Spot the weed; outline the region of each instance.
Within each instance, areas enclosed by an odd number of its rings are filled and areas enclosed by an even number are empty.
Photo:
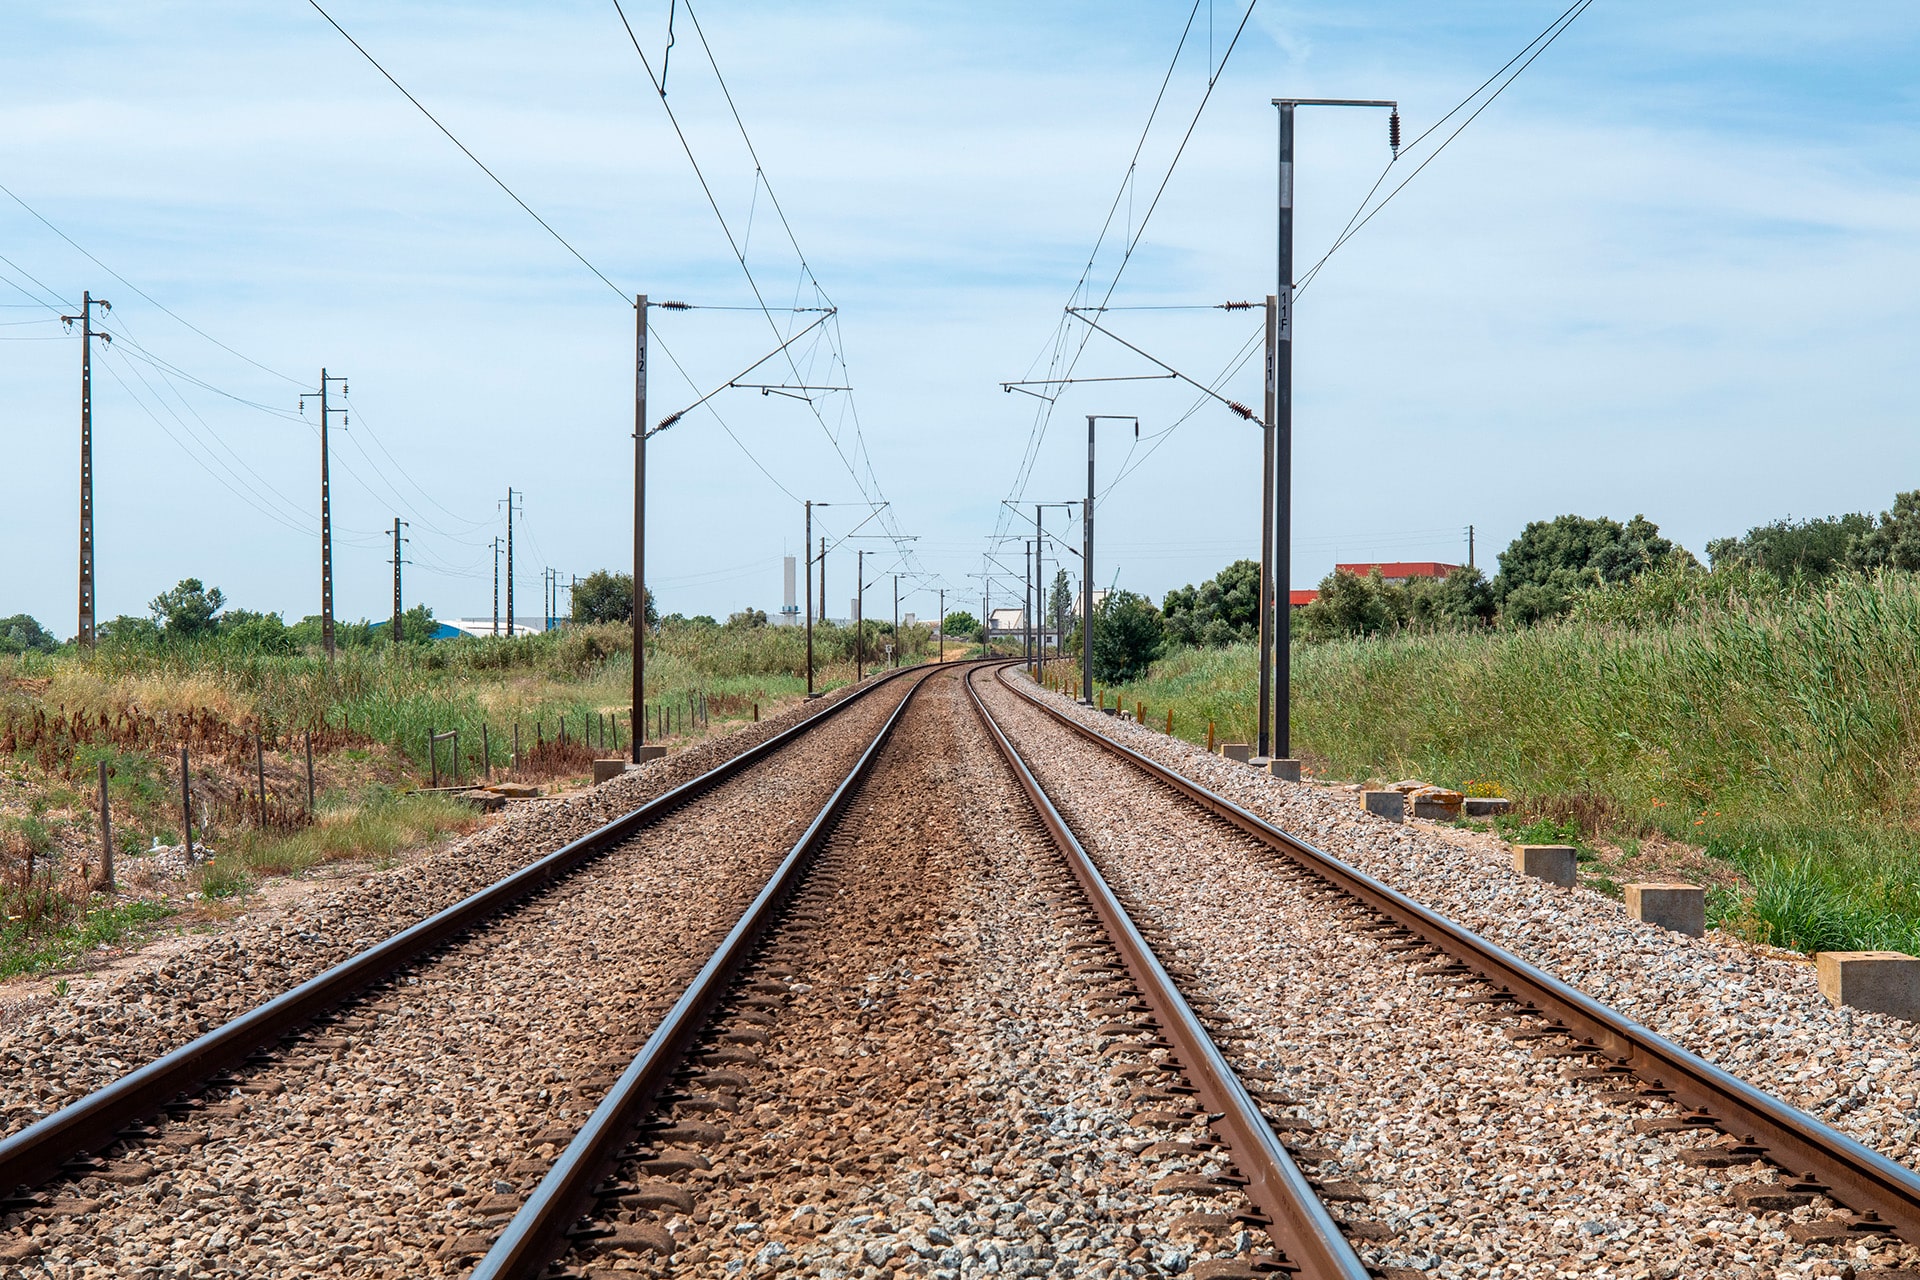
[[[251,891],[252,879],[242,865],[229,858],[221,857],[208,862],[197,870],[194,877],[198,891],[205,900],[214,901],[240,897]]]

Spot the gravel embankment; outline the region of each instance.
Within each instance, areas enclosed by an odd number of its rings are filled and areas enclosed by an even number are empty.
[[[55,1210],[10,1215],[0,1254],[59,1277],[90,1264],[120,1276],[414,1276],[458,1273],[463,1260],[446,1246],[502,1202],[517,1205],[609,1081],[815,813],[898,699],[888,690],[822,725],[803,739],[464,941],[415,968],[399,985],[290,1046],[286,1061],[249,1072],[241,1085],[116,1158],[105,1172],[59,1186]],[[521,819],[552,844],[623,811],[668,781],[642,777],[603,789],[565,814]],[[351,923],[369,940],[405,923],[384,915]],[[212,953],[240,966],[261,961],[230,940]],[[174,1036],[211,1019],[205,1009],[175,1014]],[[88,1046],[53,1040],[41,1053],[85,1056]],[[422,896],[451,889],[430,877]]]
[[[168,946],[168,955],[105,978],[71,978],[67,996],[34,998],[0,1010],[0,1132],[13,1132],[40,1117],[430,915],[815,713],[804,706],[672,755],[587,793],[566,799],[517,802],[482,830],[413,862],[316,895],[294,909],[245,915],[218,933]]]
[[[1283,829],[1399,890],[1694,1052],[1776,1095],[1892,1159],[1920,1168],[1920,1023],[1834,1006],[1818,990],[1812,965],[1763,955],[1724,934],[1695,939],[1634,920],[1621,903],[1591,891],[1562,888],[1512,873],[1510,847],[1492,836],[1475,836],[1414,820],[1401,826],[1364,814],[1352,793],[1279,781],[1176,740],[1045,694],[1051,704],[1259,814]]]
[[[1707,1170],[1682,1163],[1680,1150],[1717,1140],[1717,1133],[1638,1134],[1632,1124],[1663,1109],[1631,1110],[1560,1074],[1570,1063],[1509,1039],[1510,1018],[1478,1019],[1450,986],[1391,953],[1241,834],[1143,778],[1133,767],[1067,734],[1013,694],[995,689],[990,705],[1112,880],[1178,941],[1202,992],[1254,1033],[1236,1052],[1277,1073],[1332,1158],[1309,1172],[1361,1182],[1372,1200],[1351,1212],[1379,1224],[1379,1240],[1355,1239],[1373,1263],[1461,1276],[1839,1276],[1849,1267],[1913,1265],[1916,1251],[1894,1243],[1837,1247],[1790,1240],[1788,1226],[1826,1218],[1825,1207],[1756,1214],[1735,1207],[1728,1195],[1735,1182],[1772,1177],[1756,1165]],[[1409,878],[1413,847],[1432,842],[1431,855],[1461,861],[1463,853],[1430,837],[1361,816],[1323,792],[1287,787],[1293,802],[1268,815],[1297,832],[1310,817],[1324,828],[1302,833],[1336,856],[1364,844],[1378,862],[1397,860],[1397,885],[1458,918],[1451,901],[1469,886]],[[1100,728],[1145,744],[1225,793],[1283,788],[1150,735],[1105,723]],[[1571,893],[1546,889],[1562,898],[1551,918],[1568,921],[1582,909]],[[1647,935],[1632,953],[1644,967],[1668,940]],[[1712,1002],[1719,993],[1706,979],[1690,989]],[[1617,932],[1653,933],[1620,918]],[[1704,1013],[1669,1009],[1697,1026]],[[1499,879],[1480,861],[1481,882]]]
[[[662,1163],[627,1171],[638,1192],[615,1220],[619,1230],[589,1263],[593,1275],[801,1276],[1152,1275],[1184,1273],[1213,1254],[1230,1258],[1252,1242],[1238,1227],[1181,1220],[1188,1214],[1244,1211],[1244,1200],[1155,1193],[1153,1183],[1172,1172],[1214,1172],[1213,1162],[1136,1154],[1155,1141],[1205,1136],[1203,1130],[1151,1124],[1153,1101],[1129,1096],[1156,1078],[1122,1078],[1128,1056],[1103,1056],[1098,1026],[1115,1016],[1073,966],[1105,951],[1067,949],[1098,936],[1049,900],[1074,901],[1057,854],[1027,823],[1025,806],[951,680],[939,679],[912,707],[762,962],[745,980],[752,995],[707,1040],[729,1059],[688,1084],[688,1096],[651,1148]]]

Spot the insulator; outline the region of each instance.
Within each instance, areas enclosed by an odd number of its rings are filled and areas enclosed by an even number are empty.
[[[1246,406],[1238,402],[1230,402],[1228,408],[1233,412],[1245,419],[1250,420],[1254,420],[1254,415],[1252,410]]]
[[[1390,147],[1395,159],[1401,146],[1401,120],[1396,108],[1390,113],[1389,128],[1389,137]]]

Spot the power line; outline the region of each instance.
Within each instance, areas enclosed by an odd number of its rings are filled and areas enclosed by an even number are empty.
[[[445,136],[523,210],[584,266],[626,302],[632,295],[615,284],[537,213],[463,143],[409,91],[391,74],[315,0],[308,0],[310,5]]]
[[[1532,64],[1594,1],[1577,0],[1572,5],[1537,35],[1512,58],[1463,100],[1420,135],[1389,163],[1332,245],[1301,278],[1295,289],[1296,298],[1305,289],[1329,258],[1362,229],[1434,160]],[[1524,61],[1450,134],[1403,180],[1362,217],[1362,212],[1395,163],[1410,153],[1443,124],[1477,98],[1498,78],[1523,57]]]

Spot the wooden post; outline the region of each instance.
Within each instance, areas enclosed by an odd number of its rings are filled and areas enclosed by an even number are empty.
[[[1171,737],[1173,733],[1173,710],[1169,708],[1166,715],[1166,734]]]
[[[450,764],[453,783],[457,786],[460,782],[460,752],[458,736],[458,730],[456,729],[451,732],[451,757]]]
[[[258,825],[263,830],[266,825],[266,792],[264,780],[264,748],[262,736],[256,731],[256,757],[258,812]]]
[[[1144,725],[1144,703],[1137,700],[1136,705],[1136,723]]]
[[[516,719],[513,725],[512,738],[512,755],[509,767],[517,771],[520,766],[520,727]]]
[[[193,858],[193,840],[191,822],[190,762],[188,748],[183,745],[180,751],[180,758],[184,843],[189,864]]]
[[[1207,745],[1207,750],[1209,754],[1213,753],[1215,746],[1215,726],[1214,721],[1210,719],[1208,722]]]
[[[107,764],[103,759],[98,765],[100,812],[100,825],[102,848],[101,872],[99,882],[108,894],[114,893],[115,880]]]
[[[491,781],[490,742],[490,738],[487,724],[483,721],[482,727],[483,767],[484,780]]]
[[[753,722],[758,723],[760,719],[760,713],[758,703],[756,700],[753,704]]]
[[[437,770],[437,753],[435,743],[435,729],[430,725],[427,737],[428,752],[429,756],[431,787],[436,790],[439,784]]]
[[[308,810],[310,817],[314,815],[315,805],[315,782],[311,736],[311,731],[305,731],[305,759],[307,790]]]

